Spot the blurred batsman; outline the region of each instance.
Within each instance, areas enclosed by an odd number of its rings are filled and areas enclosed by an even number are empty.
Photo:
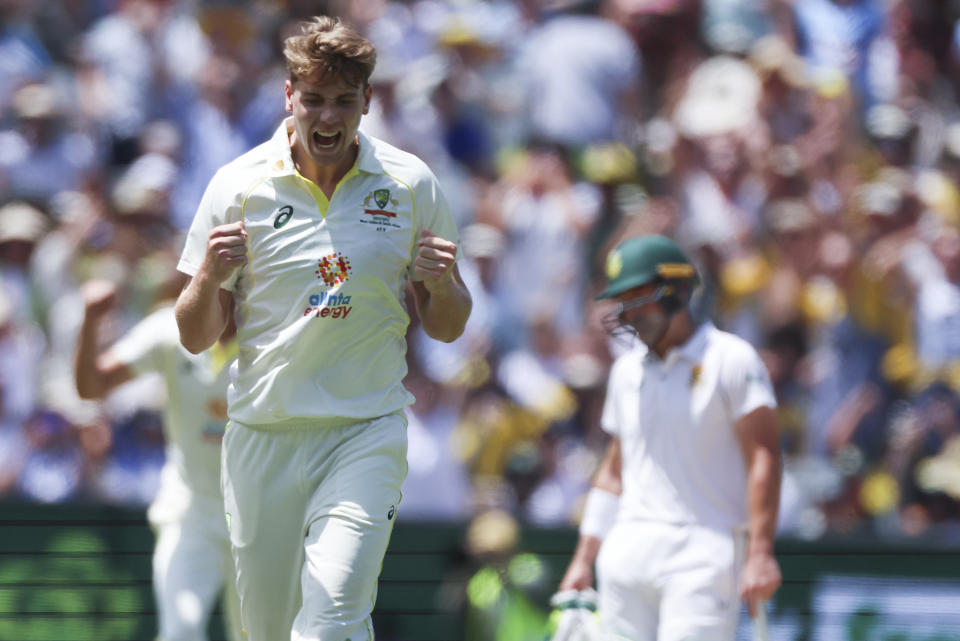
[[[754,617],[781,584],[781,572],[772,552],[780,487],[780,458],[775,412],[776,402],[768,374],[754,347],[708,322],[696,323],[689,310],[691,295],[699,281],[694,265],[671,239],[656,234],[628,238],[611,251],[606,260],[607,287],[599,296],[619,304],[607,321],[634,334],[642,342],[618,358],[611,369],[601,425],[612,437],[588,495],[576,549],[559,590],[585,590],[592,587],[596,565],[600,618],[606,636],[637,641],[730,641],[734,638],[742,598]]]
[[[167,455],[158,492],[148,511],[148,519],[157,536],[152,563],[160,641],[201,641],[206,638],[209,620],[222,590],[227,633],[232,641],[242,640],[238,598],[234,585],[234,573],[219,481],[221,444],[226,419],[227,366],[236,353],[235,326],[229,322],[213,347],[200,354],[191,354],[181,345],[172,305],[162,306],[131,328],[124,336],[101,352],[98,348],[100,329],[105,317],[116,304],[116,286],[107,280],[92,280],[83,285],[84,311],[75,363],[76,390],[83,399],[103,399],[117,387],[139,376],[152,372],[161,374],[168,394],[163,416]]]
[[[288,116],[271,139],[221,168],[209,183],[190,229],[178,269],[192,277],[175,305],[182,343],[196,353],[213,343],[235,310],[239,351],[228,390],[229,424],[224,438],[222,481],[244,626],[249,641],[371,641],[374,636],[371,617],[379,575],[399,505],[407,466],[407,426],[404,409],[414,398],[402,383],[406,373],[406,334],[410,319],[406,303],[408,287],[422,327],[431,338],[450,343],[461,335],[473,303],[457,269],[459,234],[436,177],[420,159],[357,131],[373,95],[369,81],[377,56],[372,44],[346,23],[323,15],[304,24],[301,34],[286,38],[284,51],[290,74],[283,88]]]

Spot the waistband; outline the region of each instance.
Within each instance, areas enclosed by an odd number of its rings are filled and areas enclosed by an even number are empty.
[[[266,424],[251,424],[229,419],[227,429],[234,425],[258,432],[273,432],[282,433],[326,430],[347,428],[364,423],[371,423],[390,416],[403,416],[402,409],[382,416],[360,418],[356,417],[323,416],[311,417],[299,417]]]

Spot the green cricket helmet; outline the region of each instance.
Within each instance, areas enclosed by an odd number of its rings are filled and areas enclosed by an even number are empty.
[[[623,241],[608,253],[605,266],[607,286],[596,299],[611,298],[636,287],[650,283],[659,283],[665,285],[658,299],[668,307],[680,308],[689,300],[689,294],[700,281],[692,262],[674,241],[665,236],[652,234],[632,237]],[[684,292],[683,300],[679,295]]]

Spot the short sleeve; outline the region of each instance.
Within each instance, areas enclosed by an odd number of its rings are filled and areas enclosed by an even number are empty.
[[[631,383],[626,377],[630,369],[629,363],[636,363],[629,351],[617,359],[612,366],[607,383],[607,390],[601,417],[601,428],[613,436],[620,437],[625,421],[624,410],[624,404],[629,403],[631,399],[635,399],[634,395],[628,393]],[[639,387],[635,383],[633,387]]]
[[[608,384],[608,390],[605,399],[601,419],[601,428],[606,432],[614,436],[620,436],[620,431],[621,421],[616,407],[615,394],[613,394],[612,386]]]
[[[218,172],[208,184],[187,234],[183,251],[177,267],[179,271],[191,276],[195,276],[204,259],[210,231],[215,227],[241,220],[241,209],[236,203],[235,194],[229,188],[229,182],[224,178],[222,170]],[[240,271],[238,267],[225,282],[221,283],[220,287],[232,291],[235,287]]]
[[[414,244],[412,250],[415,254],[421,231],[427,230],[436,235],[456,244],[458,248],[456,261],[459,261],[462,254],[460,248],[459,234],[448,203],[434,174],[424,166],[425,176],[413,187],[415,208],[415,229]],[[413,261],[411,260],[408,270],[409,277],[413,280]]]
[[[110,350],[114,357],[128,367],[137,375],[157,371],[163,371],[164,360],[171,349],[175,349],[179,339],[173,307],[165,307],[149,315],[132,328],[112,346]]]
[[[766,367],[753,347],[744,341],[737,341],[726,354],[721,369],[721,384],[727,398],[733,419],[738,420],[759,407],[768,407],[775,408],[777,404],[772,384]]]

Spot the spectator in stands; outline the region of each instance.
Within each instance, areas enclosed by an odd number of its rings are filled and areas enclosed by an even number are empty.
[[[612,141],[629,137],[640,116],[641,59],[635,43],[619,24],[601,15],[610,0],[551,0],[541,3],[542,21],[529,32],[517,62],[519,67],[518,82],[523,89],[528,130],[532,136],[569,147],[581,147],[591,143]]]
[[[79,188],[96,167],[98,150],[90,136],[75,129],[66,117],[63,89],[47,83],[28,84],[17,90],[13,97],[11,106],[14,117],[14,127],[0,133],[0,188],[14,196],[45,204],[60,191]]]

